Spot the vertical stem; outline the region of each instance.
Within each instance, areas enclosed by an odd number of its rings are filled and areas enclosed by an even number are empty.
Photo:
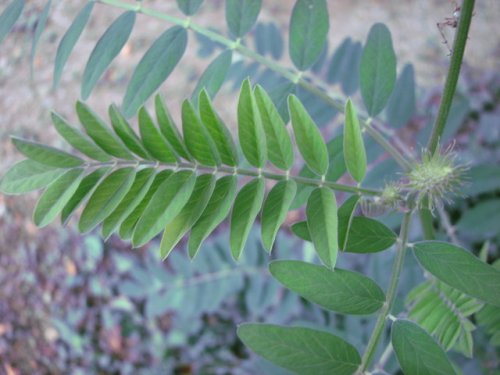
[[[444,131],[452,103],[455,92],[463,59],[465,47],[472,17],[475,0],[464,0],[461,9],[461,13],[456,34],[452,49],[451,60],[437,117],[433,127],[432,132],[427,145],[427,151],[432,155],[438,151],[439,141]],[[432,213],[428,210],[420,210],[420,216],[425,240],[435,239],[435,231],[432,221]]]
[[[430,153],[434,154],[438,148],[439,140],[444,130],[449,113],[456,88],[463,59],[464,52],[470,26],[475,0],[464,0],[461,9],[461,14],[453,46],[450,64],[438,113],[427,148]]]
[[[362,358],[362,361],[356,374],[363,374],[368,368],[375,353],[386,324],[386,320],[389,315],[396,296],[401,273],[403,268],[407,245],[410,222],[411,222],[412,211],[405,214],[402,224],[398,241],[397,251],[392,270],[390,283],[386,295],[386,300],[380,311],[374,328]]]

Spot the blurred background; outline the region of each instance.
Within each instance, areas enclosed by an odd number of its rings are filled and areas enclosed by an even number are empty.
[[[182,244],[165,263],[159,260],[156,241],[138,250],[114,237],[104,243],[96,232],[85,236],[78,235],[74,219],[64,228],[57,222],[41,230],[35,228],[30,217],[38,194],[16,197],[0,196],[0,374],[288,374],[249,353],[236,338],[235,324],[251,321],[309,325],[331,331],[362,348],[370,332],[372,323],[366,318],[341,317],[308,304],[273,281],[267,272],[268,257],[260,245],[257,223],[242,261],[235,265],[226,246],[228,233],[224,224],[206,244],[195,261],[189,262]],[[382,118],[393,126],[387,129],[403,139],[412,153],[420,151],[436,113],[449,58],[436,24],[454,13],[452,1],[340,0],[328,2],[331,16],[328,48],[314,69],[314,74],[335,90],[360,102],[356,71],[361,46],[374,22],[383,22],[390,28],[398,61],[399,93],[407,98],[405,114],[399,114],[397,100]],[[485,248],[490,261],[499,257],[500,223],[500,2],[496,0],[477,1],[460,82],[445,136],[445,143],[455,138],[454,148],[469,166],[469,184],[446,210],[462,244],[477,252]],[[0,48],[0,176],[21,157],[10,143],[11,134],[64,148],[49,119],[52,108],[75,123],[74,103],[79,97],[81,78],[88,57],[98,38],[122,11],[97,3],[86,29],[67,63],[59,89],[52,90],[54,58],[59,41],[84,3],[80,1],[54,1],[34,62],[34,77],[30,78],[30,58],[31,40],[44,0],[29,0],[22,17]],[[120,103],[135,65],[158,34],[171,25],[139,15],[131,39],[97,85],[87,103],[104,117],[110,103]],[[160,89],[178,123],[181,100],[190,96],[202,71],[218,55],[219,47],[191,33],[188,48],[181,63]],[[264,2],[258,24],[246,39],[247,45],[291,68],[287,52],[287,33],[293,0]],[[269,90],[281,83],[262,67],[235,55],[229,77],[214,102],[229,127],[235,128],[237,87],[247,75],[255,82],[267,82]],[[480,328],[474,333],[477,340],[473,360],[458,352],[453,356],[465,374],[494,374],[499,365],[498,348]],[[385,288],[392,254],[387,252],[371,256],[341,256],[342,265],[371,275]],[[369,160],[373,162],[366,184],[374,187],[399,176],[397,169],[374,143],[367,140]],[[283,229],[271,258],[314,260],[313,250]],[[334,136],[343,119],[316,100],[298,91],[327,137]],[[206,0],[193,21],[226,33],[223,0]],[[409,258],[402,285],[403,294],[421,279],[421,270]],[[183,18],[174,1],[144,0],[145,5]],[[397,230],[398,214],[384,215],[383,222]],[[444,30],[449,43],[453,42],[453,29]],[[295,222],[302,213],[294,211],[287,222]],[[10,1],[0,0],[0,12]],[[332,62],[336,52],[345,58]],[[392,360],[386,368],[390,371],[396,367]],[[417,224],[412,233],[418,236]],[[403,308],[404,299],[397,302]]]

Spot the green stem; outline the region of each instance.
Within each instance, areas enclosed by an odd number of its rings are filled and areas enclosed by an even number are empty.
[[[380,311],[375,325],[362,358],[362,362],[356,374],[361,375],[366,371],[372,360],[384,331],[387,319],[389,315],[397,293],[400,277],[403,267],[406,252],[408,237],[410,223],[411,221],[412,211],[405,213],[401,227],[396,256],[392,270],[390,283],[386,295],[386,300]]]
[[[438,113],[427,148],[428,152],[434,154],[438,149],[439,140],[443,133],[451,107],[457,84],[463,59],[466,42],[468,38],[468,34],[473,13],[475,0],[464,0],[461,9],[461,14],[457,29],[452,51],[450,64]]]
[[[160,168],[185,169],[214,173],[235,174],[233,175],[256,177],[261,176],[267,179],[279,181],[289,179],[294,181],[299,184],[314,186],[324,186],[336,191],[348,192],[354,194],[363,195],[378,196],[382,195],[382,191],[376,189],[372,189],[340,184],[328,181],[323,181],[320,179],[308,178],[294,175],[279,173],[263,170],[256,170],[236,167],[220,166],[215,167],[209,166],[204,166],[194,163],[183,162],[175,163],[164,163],[142,160],[117,160],[108,162],[91,162],[84,164],[84,167],[91,168],[122,166],[139,166]]]
[[[442,97],[438,112],[427,147],[427,151],[432,155],[439,151],[439,141],[444,131],[452,103],[455,92],[463,59],[465,47],[472,17],[475,0],[464,0],[461,9],[461,14],[452,49],[451,59]],[[433,225],[433,217],[431,212],[427,209],[422,209],[419,213],[425,240],[430,240],[435,239],[435,229]]]
[[[303,77],[301,72],[281,66],[280,64],[260,54],[236,41],[225,37],[221,34],[181,18],[175,17],[142,5],[139,9],[136,5],[117,0],[96,0],[96,2],[127,10],[132,10],[154,18],[160,19],[192,30],[197,33],[206,37],[213,41],[221,44],[230,49],[237,51],[241,55],[256,61],[285,78],[297,84],[306,90],[312,93],[321,99],[327,104],[342,113],[344,112],[344,104],[342,100],[336,99],[331,96],[326,92],[326,88],[316,82],[312,83],[307,79]],[[377,129],[369,126],[369,119],[361,117],[361,121],[370,136],[385,149],[404,170],[409,170],[409,164],[399,150],[390,143],[387,140]]]

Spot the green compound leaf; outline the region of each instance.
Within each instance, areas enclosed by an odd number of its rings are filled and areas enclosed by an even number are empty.
[[[56,113],[52,111],[51,115],[54,126],[60,135],[73,147],[87,156],[95,160],[103,162],[111,160],[111,157],[106,153],[91,140],[79,130],[71,126],[66,120]]]
[[[326,174],[328,169],[329,164],[328,151],[323,138],[318,128],[296,96],[290,95],[288,99],[289,111],[296,142],[300,152],[309,168],[316,173],[322,176]]]
[[[262,121],[250,83],[248,78],[243,83],[241,88],[238,106],[238,131],[241,148],[245,157],[251,165],[257,168],[263,168],[267,160],[266,147],[266,141]]]
[[[98,185],[99,181],[112,169],[108,167],[104,167],[95,170],[83,178],[74,194],[64,207],[61,213],[61,221],[62,225],[66,225],[68,222],[71,216],[81,205],[86,199],[95,189]]]
[[[335,197],[331,190],[323,187],[315,189],[311,194],[308,200],[306,209],[307,223],[308,229],[317,254],[323,263],[329,268],[333,270],[335,266],[338,253],[338,228],[337,207]]]
[[[262,0],[226,0],[226,21],[232,35],[238,38],[242,37],[251,30],[257,19],[262,5]]]
[[[364,103],[369,115],[373,117],[379,114],[384,108],[391,94],[395,84],[396,78],[396,57],[393,48],[391,35],[389,29],[383,24],[377,23],[370,29],[367,41],[362,54],[360,66],[360,87]]]
[[[408,318],[418,324],[434,337],[435,337],[446,352],[453,348],[471,358],[473,354],[472,346],[467,345],[465,350],[461,350],[461,342],[472,342],[472,332],[475,328],[469,317],[481,309],[484,304],[470,297],[451,287],[432,278],[432,280],[427,281],[417,286],[409,292],[405,301],[408,312]]]
[[[456,374],[455,370],[443,350],[436,342],[423,328],[412,322],[405,320],[398,320],[393,323],[391,333],[391,341],[398,360],[404,373],[415,375],[452,375]]]
[[[178,155],[183,158],[191,161],[192,157],[189,153],[179,132],[169,112],[164,103],[164,101],[158,93],[155,98],[155,108],[157,119],[158,124],[161,132]]]
[[[129,190],[112,213],[103,221],[102,230],[102,235],[106,240],[110,236],[133,211],[140,203],[144,198],[152,185],[155,178],[155,168],[147,168],[137,172],[135,179]]]
[[[208,93],[204,89],[200,93],[198,102],[199,106],[199,111],[202,122],[213,140],[222,162],[223,163],[230,166],[238,166],[238,154],[232,137],[230,132],[215,111],[211,103]]]
[[[216,180],[215,176],[211,174],[205,174],[197,177],[193,192],[187,203],[178,215],[168,224],[163,233],[163,236],[160,245],[160,255],[162,259],[166,259],[174,247],[175,247],[185,234],[200,217],[207,205],[214,189]]]
[[[46,187],[65,172],[65,170],[45,165],[32,160],[23,160],[12,166],[0,180],[0,192],[11,195],[16,195],[31,192]]]
[[[294,160],[293,147],[292,143],[284,122],[281,117],[277,109],[269,96],[261,86],[257,85],[254,91],[255,97],[259,110],[267,141],[267,149],[269,160],[277,167],[283,170],[289,170],[293,165]]]
[[[108,175],[97,187],[90,198],[80,217],[79,226],[80,232],[85,233],[93,229],[113,212],[128,192],[134,181],[136,173],[133,167],[119,169]]]
[[[67,171],[48,186],[44,193],[40,196],[33,214],[33,220],[38,227],[44,227],[54,220],[54,219],[61,211],[66,204],[71,198],[77,189],[83,177],[84,170],[80,168],[76,168]]]
[[[30,59],[31,75],[33,77],[34,61],[37,47],[41,37],[41,35],[45,29],[49,15],[49,11],[51,6],[51,0],[49,0],[46,4],[37,20],[35,30],[33,35],[31,51]]]
[[[473,255],[462,248],[448,243],[436,241],[426,241],[424,242],[416,243],[413,248],[414,253],[421,266],[441,281],[456,289],[461,291],[466,294],[496,306],[500,306],[500,290],[497,285],[500,285],[500,271],[489,265],[484,263]]]
[[[182,105],[182,124],[186,145],[191,155],[193,155],[196,160],[203,165],[214,166],[221,165],[220,157],[217,151],[216,145],[212,139],[206,127],[202,123],[196,111],[191,103],[187,100],[185,100]]]
[[[54,69],[53,88],[58,88],[64,67],[69,57],[82,33],[90,17],[95,2],[91,1],[86,4],[76,17],[69,28],[64,35],[58,47],[55,60]]]
[[[52,167],[63,168],[71,168],[80,166],[83,164],[83,160],[77,157],[60,150],[38,143],[25,140],[13,137],[12,141],[18,151],[19,151],[30,159],[35,161]]]
[[[81,95],[84,100],[88,98],[93,89],[100,78],[114,59],[120,52],[127,41],[132,31],[135,21],[136,15],[134,11],[127,11],[117,18],[109,27],[101,37],[92,51],[85,68],[82,80]]]
[[[269,252],[271,251],[278,231],[285,219],[296,194],[297,188],[295,181],[291,180],[285,180],[277,183],[270,191],[265,201],[262,212],[262,222],[261,226],[262,234],[262,241],[265,249]]]
[[[332,374],[339,375],[352,375],[356,370],[361,362],[359,354],[353,346],[342,339],[328,333],[307,328],[297,327],[284,327],[275,325],[249,323],[238,326],[237,334],[243,343],[259,355],[272,362],[295,373],[302,375]]]
[[[203,0],[177,0],[178,7],[180,8],[183,13],[187,16],[191,16],[195,14],[198,10],[202,4]]]
[[[171,170],[162,170],[156,175],[152,184],[145,196],[138,205],[134,209],[126,218],[122,223],[119,230],[119,235],[122,239],[127,240],[131,239],[137,223],[141,217],[151,200],[154,195],[162,183],[173,174]]]
[[[205,89],[210,98],[214,98],[222,86],[225,80],[232,62],[232,50],[226,50],[220,54],[217,58],[213,60],[200,77],[192,94],[191,99],[195,107],[198,106],[198,98],[201,91]]]
[[[148,160],[152,160],[153,158],[147,150],[135,132],[125,118],[121,113],[117,106],[113,104],[109,107],[108,111],[112,126],[114,130],[117,135],[122,141],[125,146],[131,151],[140,157]]]
[[[4,39],[9,33],[20,16],[25,4],[24,0],[15,0],[10,3],[0,15],[0,45]]]
[[[111,130],[102,119],[93,112],[87,105],[82,102],[78,101],[76,105],[76,110],[80,122],[88,134],[100,148],[110,155],[114,156],[118,158],[130,160],[134,158],[133,156],[121,142],[112,132]]]
[[[329,310],[345,314],[367,315],[375,312],[380,309],[385,301],[385,296],[382,290],[373,280],[359,273],[340,269],[330,270],[324,267],[300,261],[272,261],[269,267],[271,275],[286,287],[304,298]]]
[[[348,99],[345,109],[345,124],[343,146],[344,157],[347,169],[355,181],[361,183],[365,176],[367,167],[367,158],[361,130],[357,114],[355,108],[350,99]]]
[[[177,160],[176,156],[163,136],[157,128],[149,114],[145,108],[141,107],[138,114],[139,130],[144,145],[148,152],[158,161],[166,163],[175,163]]]
[[[241,189],[236,197],[231,215],[230,232],[230,246],[232,255],[235,260],[239,260],[249,235],[252,226],[262,206],[265,190],[265,184],[263,178],[256,178],[247,184]]]
[[[194,187],[196,179],[196,175],[190,171],[181,171],[173,174],[162,183],[151,198],[141,217],[138,221],[134,230],[132,242],[135,247],[142,246],[148,242],[167,226],[166,225],[176,217],[185,205],[190,197]]]
[[[236,194],[237,186],[237,178],[234,176],[226,176],[221,178],[217,181],[212,195],[204,211],[191,230],[188,246],[188,251],[191,258],[195,257],[202,243],[215,228],[228,216]]]
[[[297,68],[302,71],[306,70],[312,66],[319,57],[324,47],[326,41],[329,28],[329,18],[327,5],[325,0],[298,0],[294,6],[290,24],[290,30],[289,51],[292,61]]]
[[[137,66],[128,85],[122,107],[124,116],[128,118],[133,116],[144,103],[158,88],[168,77],[181,59],[186,49],[187,43],[187,32],[182,26],[176,26],[167,30],[161,35],[155,41],[145,54]]]
[[[389,228],[377,220],[365,217],[353,217],[350,226],[346,245],[343,250],[347,252],[360,253],[373,253],[382,251],[392,246],[397,240],[397,235]]]

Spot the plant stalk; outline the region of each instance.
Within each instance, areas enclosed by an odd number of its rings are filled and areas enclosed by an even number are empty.
[[[446,123],[451,107],[457,84],[462,63],[467,39],[472,18],[475,0],[464,0],[461,9],[461,13],[452,49],[451,59],[442,97],[438,112],[427,147],[427,151],[432,155],[438,150],[439,140],[444,131]]]
[[[236,51],[241,55],[256,61],[285,78],[297,84],[306,90],[314,94],[330,106],[344,114],[344,104],[341,99],[336,99],[329,95],[323,85],[316,82],[312,83],[307,79],[302,76],[302,72],[299,72],[293,69],[286,68],[234,40],[227,38],[219,33],[206,28],[181,18],[173,16],[167,14],[142,5],[139,8],[137,5],[124,2],[120,0],[96,0],[96,2],[122,9],[135,11],[151,17],[163,20],[192,30],[197,33],[206,37],[213,41],[221,44],[228,48]],[[382,148],[388,152],[401,167],[406,171],[411,167],[402,153],[388,141],[376,128],[369,126],[369,119],[361,117],[360,120],[367,132]]]
[[[92,168],[122,166],[128,166],[137,167],[141,166],[148,167],[196,170],[205,171],[211,173],[223,173],[227,175],[232,174],[240,176],[260,177],[278,181],[289,179],[301,184],[320,187],[321,186],[327,187],[333,190],[351,193],[361,195],[378,196],[382,196],[382,191],[376,189],[364,188],[356,186],[352,186],[319,179],[310,178],[294,175],[279,173],[263,170],[256,170],[236,167],[222,166],[213,167],[209,166],[202,166],[196,163],[181,162],[177,163],[166,163],[142,160],[117,160],[108,162],[90,162],[83,165],[83,167]]]
[[[407,246],[409,230],[412,215],[412,211],[405,213],[401,227],[396,255],[391,274],[391,280],[386,295],[386,300],[380,311],[375,325],[362,358],[362,361],[356,373],[358,375],[364,374],[367,370],[375,354],[386,325],[386,321],[391,311],[397,293],[400,277],[403,267]]]
[[[465,49],[474,8],[475,0],[464,0],[461,9],[461,13],[452,49],[451,59],[438,112],[427,147],[427,151],[432,155],[439,151],[439,141],[444,131],[449,114],[456,89]],[[421,209],[419,214],[425,240],[431,240],[435,239],[435,229],[433,225],[433,214],[427,209]]]

